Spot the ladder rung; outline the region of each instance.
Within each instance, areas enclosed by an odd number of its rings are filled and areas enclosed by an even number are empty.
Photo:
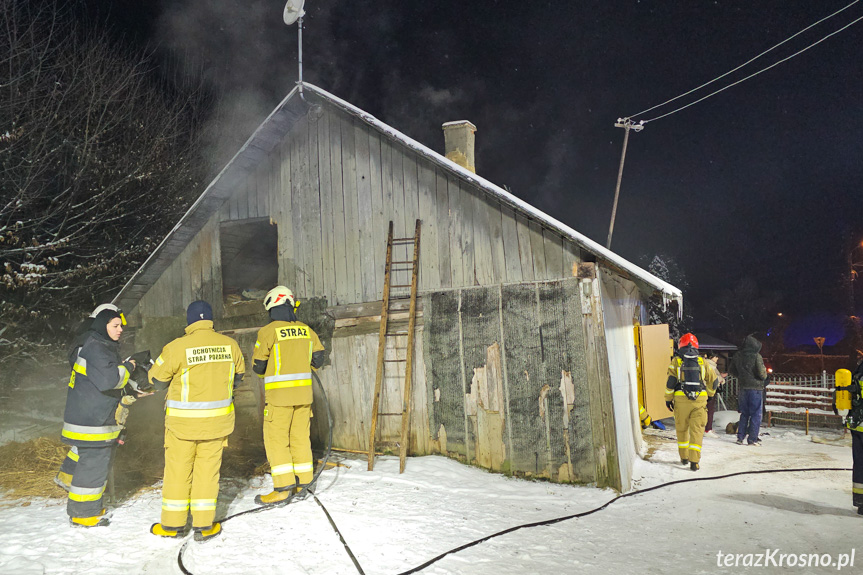
[[[401,359],[389,360],[386,359],[383,361],[388,363],[391,362],[406,362],[406,359]]]
[[[390,265],[401,264],[413,264],[413,260],[409,260],[405,261],[395,261],[389,262],[392,264]]]
[[[399,332],[385,333],[385,336],[390,337],[401,336],[406,335],[409,333],[406,331],[402,332]]]
[[[402,412],[392,413],[380,413],[379,411],[378,415],[381,416],[402,416],[403,414]]]
[[[413,287],[412,284],[400,284],[396,285],[390,285],[390,288],[406,288]]]

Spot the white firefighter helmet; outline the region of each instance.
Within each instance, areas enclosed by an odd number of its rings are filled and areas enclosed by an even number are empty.
[[[264,306],[267,311],[274,307],[288,303],[290,303],[291,308],[295,308],[295,299],[291,290],[284,286],[279,285],[270,290],[266,295],[264,299]]]
[[[126,319],[122,311],[119,307],[115,305],[110,303],[105,303],[107,304],[102,304],[96,307],[90,315],[89,317],[94,318],[101,312],[105,310],[111,310],[117,312],[120,316],[122,325],[127,325]]]

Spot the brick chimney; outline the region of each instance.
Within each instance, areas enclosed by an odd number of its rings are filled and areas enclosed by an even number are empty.
[[[445,141],[445,157],[476,174],[474,149],[476,126],[470,122],[465,120],[457,121],[447,122],[442,125]]]

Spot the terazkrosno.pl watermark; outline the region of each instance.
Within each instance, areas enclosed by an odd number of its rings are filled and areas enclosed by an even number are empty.
[[[784,553],[777,549],[766,549],[761,553],[750,553],[742,554],[717,552],[717,566],[730,568],[737,567],[781,567],[796,568],[819,567],[833,567],[839,570],[845,567],[854,567],[856,549],[852,549],[850,553],[841,553],[835,556],[830,554],[804,553]]]

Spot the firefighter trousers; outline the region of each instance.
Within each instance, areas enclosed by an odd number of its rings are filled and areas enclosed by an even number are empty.
[[[855,429],[851,429],[853,467],[852,472],[852,498],[853,506],[859,508],[863,508],[863,431],[859,431]]]
[[[116,444],[109,444],[96,447],[77,447],[78,461],[74,468],[68,493],[67,508],[67,514],[73,518],[80,518],[93,517],[99,515],[104,507],[103,498]]]
[[[165,438],[165,465],[162,498],[161,524],[166,527],[185,528],[189,511],[191,510],[193,527],[207,528],[213,524],[219,490],[220,470],[223,450],[227,443],[227,437],[205,440],[190,440],[180,439],[171,431],[166,429]]]
[[[308,485],[313,477],[313,463],[310,436],[311,405],[283,406],[275,406],[267,404],[264,411],[263,433],[266,452],[271,469],[274,490],[292,487],[297,483],[302,486]]]
[[[79,458],[77,446],[72,446],[67,453],[66,457],[63,461],[54,482],[67,491],[69,491],[71,484],[72,478],[74,474]]]
[[[676,433],[680,458],[696,463],[700,462],[702,442],[707,418],[706,403],[708,394],[704,393],[693,401],[682,395],[675,395],[674,402],[674,416]]]

